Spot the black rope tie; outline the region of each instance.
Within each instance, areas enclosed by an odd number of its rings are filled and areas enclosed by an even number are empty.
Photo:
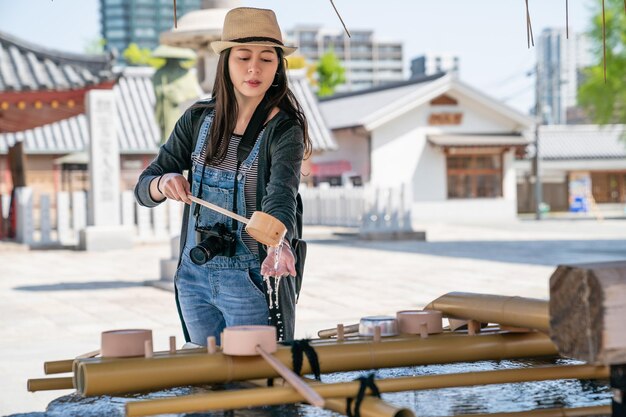
[[[351,398],[347,398],[346,403],[346,415],[349,417],[360,417],[360,407],[363,400],[365,396],[366,391],[368,388],[372,391],[370,395],[380,398],[381,396],[380,392],[374,381],[375,377],[375,373],[371,373],[368,377],[362,376],[355,380],[360,382],[360,385],[358,393],[355,399]],[[352,401],[355,400],[354,412],[353,414],[352,407]]]
[[[318,356],[314,348],[310,344],[310,339],[303,339],[287,342],[283,342],[283,344],[291,347],[293,370],[296,374],[300,375],[302,370],[304,354],[306,356],[311,368],[311,370],[314,375],[316,380],[321,381],[321,371]]]

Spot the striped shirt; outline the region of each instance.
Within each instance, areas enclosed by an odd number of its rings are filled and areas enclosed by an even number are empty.
[[[244,193],[246,212],[245,217],[250,218],[252,214],[256,209],[256,198],[258,163],[258,154],[251,167],[247,173],[244,188]],[[237,165],[237,149],[243,135],[233,134],[230,141],[225,158],[221,163],[212,167],[222,170],[235,172]],[[244,229],[242,233],[242,240],[253,254],[258,254],[258,248],[257,243]],[[202,165],[206,159],[207,148],[206,141],[200,155],[196,157],[195,162]],[[232,210],[232,207],[224,207],[229,210]],[[242,186],[238,183],[238,188]],[[241,212],[237,214],[243,215]]]

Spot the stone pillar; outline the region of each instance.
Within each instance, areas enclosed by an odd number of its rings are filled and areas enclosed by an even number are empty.
[[[40,245],[44,246],[52,244],[51,237],[51,212],[50,196],[47,194],[41,194],[39,203],[40,211],[40,227],[39,225],[40,233]]]
[[[113,90],[90,90],[86,96],[86,113],[88,118],[90,139],[89,148],[89,163],[90,185],[88,212],[88,226],[80,231],[80,249],[87,250],[126,249],[132,247],[132,235],[130,230],[121,226],[120,177],[120,160],[117,136],[115,96]]]
[[[33,223],[33,193],[31,187],[17,187],[15,195],[17,200],[16,236],[16,241],[23,244],[30,245],[33,243],[34,224]]]

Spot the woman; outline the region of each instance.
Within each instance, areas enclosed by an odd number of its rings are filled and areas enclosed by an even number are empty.
[[[211,47],[219,56],[212,101],[195,103],[178,121],[169,139],[161,148],[157,157],[142,173],[135,189],[136,200],[142,205],[152,208],[167,198],[186,203],[181,234],[181,254],[175,281],[177,304],[186,340],[204,346],[209,335],[218,338],[225,326],[268,324],[268,320],[278,328],[279,339],[286,340],[293,339],[295,316],[295,283],[289,276],[295,275],[294,255],[288,243],[294,237],[296,226],[296,200],[303,156],[310,153],[311,145],[307,132],[307,123],[300,106],[287,85],[285,56],[296,50],[283,45],[281,33],[273,11],[253,8],[235,8],[226,15],[221,41],[212,42]],[[253,240],[245,231],[241,223],[191,202],[189,193],[249,218],[254,210],[260,210],[280,220],[288,229],[282,249],[265,248]],[[279,288],[279,309],[268,298],[268,288],[262,276],[289,277],[282,279]],[[274,258],[278,249],[280,261],[276,267]]]

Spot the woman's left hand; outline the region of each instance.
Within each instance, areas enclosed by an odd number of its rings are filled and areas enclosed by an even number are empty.
[[[277,251],[277,247],[268,247],[267,256],[261,266],[261,274],[264,276],[272,276],[276,277],[289,276],[296,276],[295,263],[295,258],[289,245],[286,243],[282,245],[278,266],[275,270],[275,259]]]

